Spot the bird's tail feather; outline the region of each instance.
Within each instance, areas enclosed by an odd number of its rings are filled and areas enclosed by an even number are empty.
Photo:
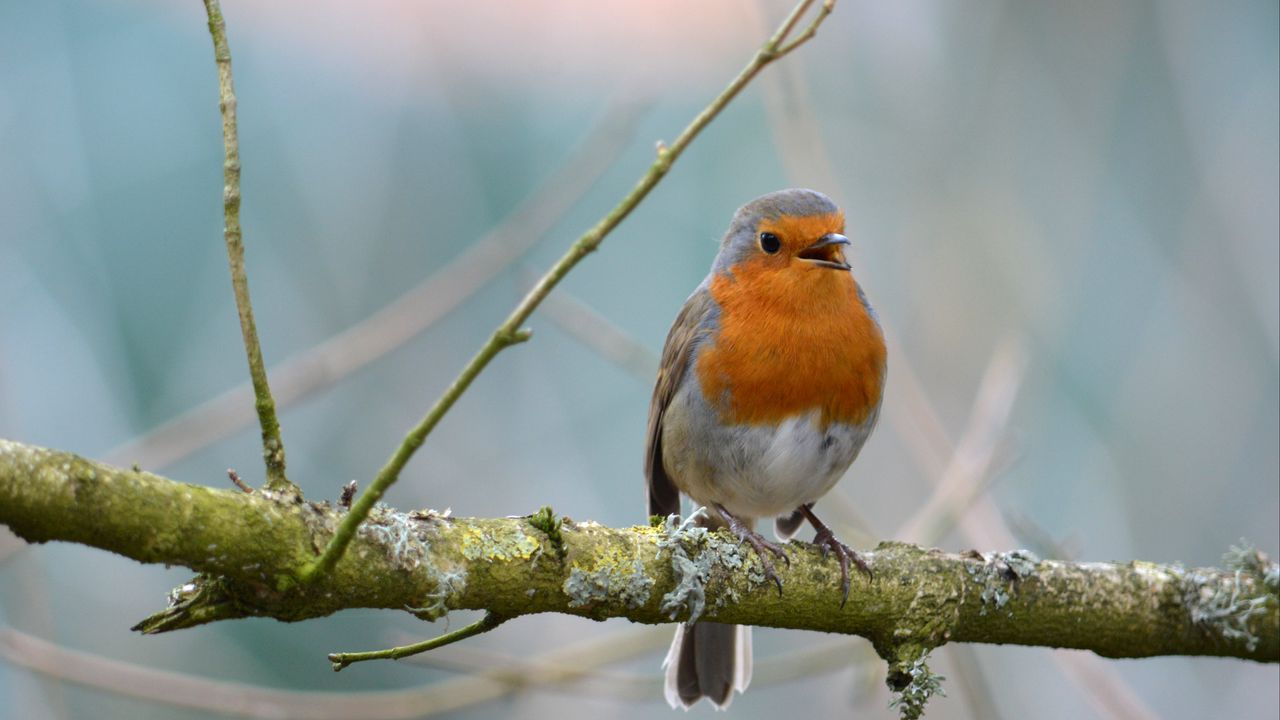
[[[705,696],[719,709],[726,709],[732,700],[734,691],[743,692],[749,684],[752,672],[751,627],[707,622],[699,622],[691,625],[683,624],[677,626],[676,634],[663,666],[666,670],[664,692],[667,701],[673,708],[682,707],[687,709]]]

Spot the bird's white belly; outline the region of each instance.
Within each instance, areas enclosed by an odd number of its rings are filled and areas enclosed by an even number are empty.
[[[675,396],[665,415],[662,440],[665,467],[677,486],[699,505],[722,504],[730,513],[741,518],[763,518],[789,514],[802,504],[812,503],[829,491],[853,462],[874,425],[877,412],[858,425],[833,423],[822,429],[817,411],[794,416],[772,425],[721,425],[713,409],[687,384]]]

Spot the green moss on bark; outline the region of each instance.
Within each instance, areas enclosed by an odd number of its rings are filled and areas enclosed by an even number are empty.
[[[720,622],[862,634],[889,656],[911,647],[922,652],[948,641],[1005,643],[1089,649],[1111,658],[1171,654],[1217,655],[1280,662],[1280,598],[1268,583],[1270,561],[1229,570],[1194,569],[1148,563],[1072,563],[1037,559],[1023,552],[958,555],[892,542],[864,553],[875,579],[855,573],[848,603],[841,609],[839,565],[805,542],[790,544],[791,565],[778,567],[785,587],[781,596],[758,575],[758,561],[726,532],[666,525],[618,529],[561,519],[559,559],[554,539],[525,519],[447,518],[431,511],[403,513],[378,505],[336,567],[312,586],[295,582],[299,572],[325,546],[343,512],[339,509],[271,492],[244,493],[179,483],[148,473],[114,468],[66,453],[0,440],[0,520],[29,542],[64,540],[106,549],[141,561],[191,567],[202,575],[150,628],[168,629],[251,614],[295,621],[356,607],[406,609],[428,618],[455,609],[482,609],[504,617],[556,611],[590,618],[623,617],[646,624],[688,620],[697,613]]]

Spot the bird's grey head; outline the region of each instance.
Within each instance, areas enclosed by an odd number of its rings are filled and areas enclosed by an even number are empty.
[[[793,188],[773,192],[754,199],[737,210],[724,237],[713,267],[714,272],[720,273],[743,261],[763,252],[760,237],[762,230],[789,223],[793,220],[802,221],[796,225],[807,226],[806,219],[812,219],[816,224],[829,219],[831,228],[824,232],[839,233],[843,225],[843,217],[837,205],[823,193],[811,189]],[[812,242],[819,238],[784,237],[782,241],[791,243]]]

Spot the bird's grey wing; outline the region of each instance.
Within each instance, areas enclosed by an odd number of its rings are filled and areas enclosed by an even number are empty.
[[[649,515],[665,516],[679,512],[679,490],[668,474],[663,462],[662,435],[664,414],[687,372],[691,355],[699,339],[710,332],[708,318],[716,306],[707,289],[702,285],[686,302],[670,329],[662,355],[659,372],[651,402],[648,424],[645,466]]]

